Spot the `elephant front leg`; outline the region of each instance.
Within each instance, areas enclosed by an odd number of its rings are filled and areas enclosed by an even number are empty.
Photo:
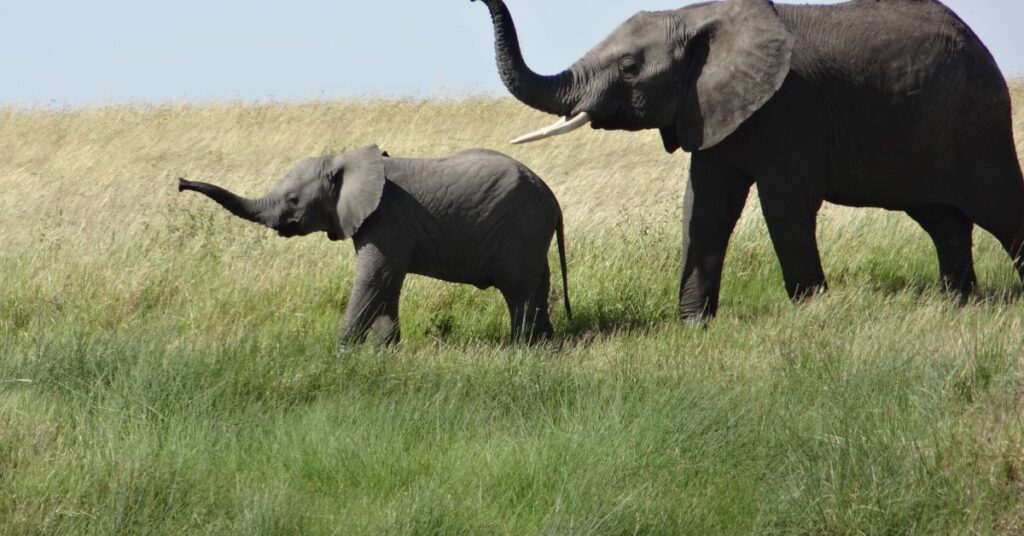
[[[373,246],[367,246],[358,252],[355,280],[341,326],[336,354],[343,353],[346,347],[363,341],[368,333],[372,333],[374,342],[384,345],[396,344],[400,340],[399,317],[399,299],[405,272],[396,268],[388,258]]]
[[[744,207],[752,182],[737,171],[710,163],[695,154],[691,164],[691,171],[684,198],[682,229],[683,234],[682,253],[682,267],[679,300],[679,316],[685,321],[702,322],[714,316],[717,311],[723,265],[729,239]]]
[[[789,189],[774,188],[759,182],[758,191],[768,231],[781,266],[787,293],[792,301],[798,302],[827,290],[827,284],[821,262],[816,240],[816,216],[823,199],[801,188]]]
[[[394,344],[400,341],[400,330],[398,320],[398,309],[399,293],[386,288],[365,286],[353,289],[344,317],[339,337],[339,349],[363,341],[368,334],[372,334],[372,341],[382,345]]]

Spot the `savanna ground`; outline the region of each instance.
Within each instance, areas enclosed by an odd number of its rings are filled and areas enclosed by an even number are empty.
[[[505,140],[549,120],[513,101],[470,99],[434,102],[343,101],[295,105],[121,106],[76,110],[0,110],[0,532],[11,534],[163,533],[507,534],[761,534],[1020,534],[1024,527],[1024,299],[1008,258],[988,234],[976,231],[980,297],[962,308],[938,291],[934,249],[925,234],[904,215],[827,206],[820,217],[820,245],[832,292],[798,308],[790,304],[754,195],[730,245],[720,317],[704,330],[676,321],[680,198],[688,157],[664,154],[656,134],[582,132],[551,142],[512,148]],[[177,176],[221,182],[246,194],[259,194],[300,158],[373,142],[401,156],[438,156],[476,145],[501,149],[529,164],[559,195],[566,215],[574,320],[566,321],[554,272],[552,301],[558,339],[552,347],[522,348],[507,345],[507,314],[498,293],[412,277],[402,301],[403,343],[396,349],[359,348],[340,361],[330,356],[352,273],[353,247],[318,236],[288,240],[225,213],[205,197],[175,192]],[[1024,155],[1024,84],[1014,83],[1018,153]]]

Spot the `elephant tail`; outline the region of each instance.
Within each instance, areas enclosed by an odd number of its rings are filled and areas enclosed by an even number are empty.
[[[572,312],[570,303],[565,250],[564,238],[563,218],[559,210],[559,213],[556,228],[556,237],[562,277],[564,304],[568,320],[572,320]]]

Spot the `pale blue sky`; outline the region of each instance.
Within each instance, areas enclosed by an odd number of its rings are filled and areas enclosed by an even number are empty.
[[[468,0],[293,0],[289,1],[189,0],[154,2],[143,0],[0,0],[0,105],[73,105],[130,102],[201,102],[232,99],[293,101],[354,96],[454,96],[483,93],[504,95],[493,61],[493,37],[486,7]],[[671,9],[693,2],[685,0],[506,0],[518,25],[527,62],[539,72],[554,72],[568,65],[630,15],[639,10]],[[1024,45],[1019,22],[1024,19],[1023,0],[949,0],[945,3],[958,12],[984,40],[1007,75],[1024,76]]]

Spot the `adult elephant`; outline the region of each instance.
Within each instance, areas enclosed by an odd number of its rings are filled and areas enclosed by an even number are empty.
[[[726,245],[754,182],[790,298],[797,300],[827,288],[815,237],[816,215],[823,201],[903,211],[920,224],[936,243],[943,286],[966,297],[976,286],[972,255],[972,227],[976,223],[997,237],[1024,278],[1024,181],[1014,148],[1008,87],[990,53],[968,26],[940,2],[927,0],[859,0],[833,5],[777,5],[765,0],[731,0],[701,3],[671,11],[636,13],[567,70],[552,76],[536,75],[523,61],[511,15],[501,0],[484,0],[493,19],[498,70],[507,89],[524,104],[564,118],[552,126],[513,140],[514,144],[563,133],[590,122],[593,128],[624,130],[659,129],[666,150],[692,152],[690,175],[684,198],[682,270],[678,313],[685,319],[704,319],[716,313]]]

